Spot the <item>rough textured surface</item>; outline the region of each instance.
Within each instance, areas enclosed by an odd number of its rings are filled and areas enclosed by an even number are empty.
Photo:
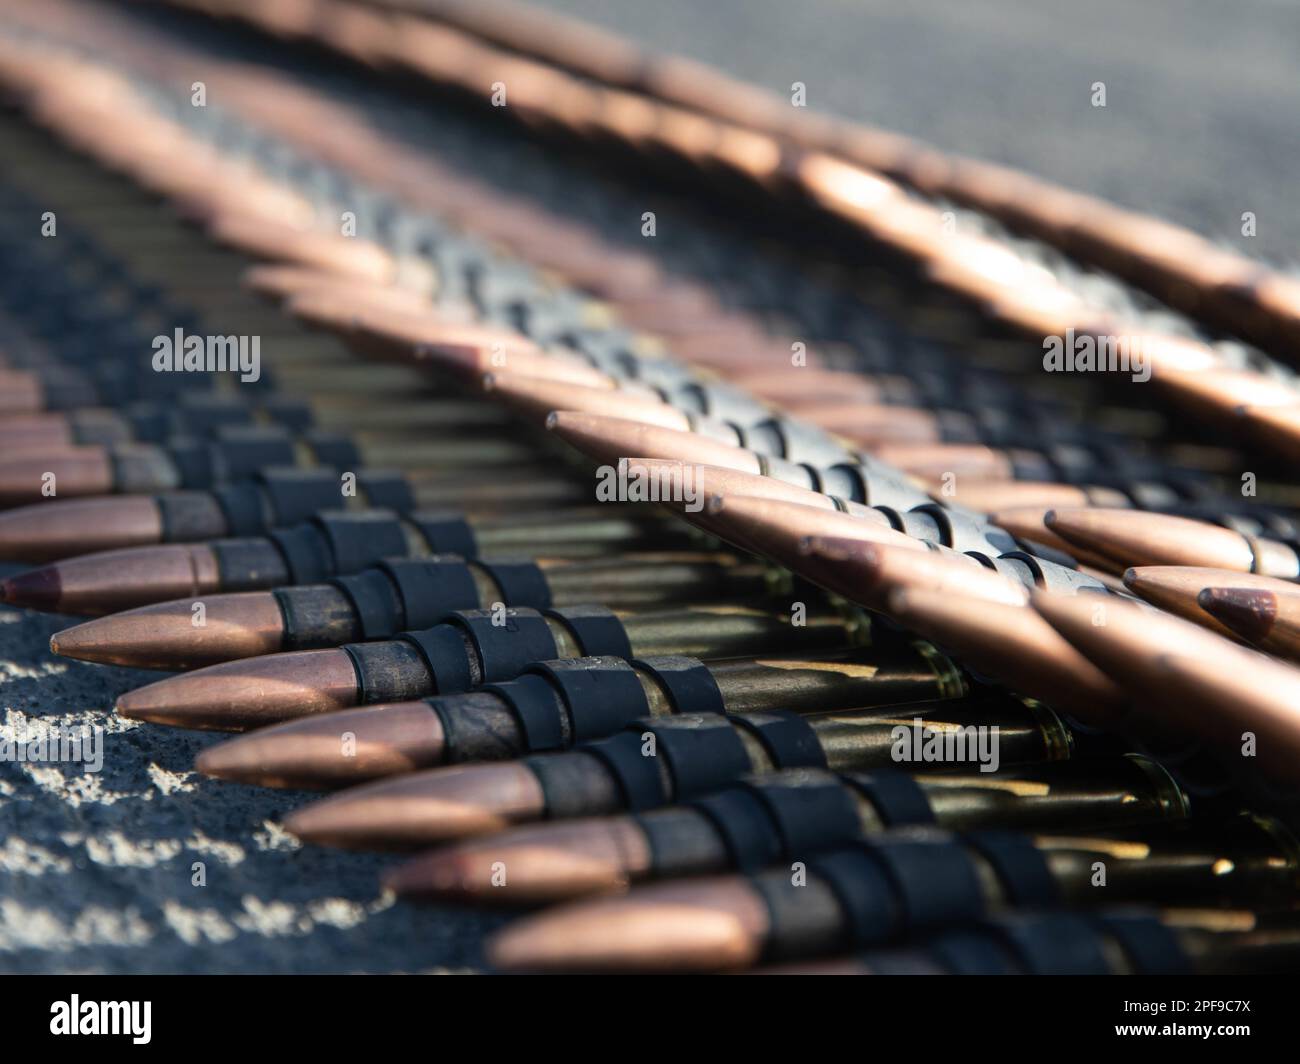
[[[1009,164],[1176,222],[1245,252],[1294,266],[1300,223],[1292,202],[1295,174],[1300,167],[1300,81],[1295,76],[1295,42],[1300,39],[1300,7],[1289,0],[1253,0],[1229,5],[1213,0],[1089,0],[988,0],[977,4],[942,0],[731,0],[709,3],[687,0],[642,4],[619,0],[535,0],[541,6],[605,25],[656,49],[701,59],[783,95],[796,80],[806,83],[809,106],[906,133],[948,150]],[[1257,214],[1257,237],[1241,236],[1243,211]],[[1106,83],[1107,107],[1091,106],[1092,84]]]
[[[71,619],[0,607],[0,728],[10,740],[48,725],[104,728],[104,767],[96,774],[75,763],[49,765],[0,761],[0,972],[342,972],[407,971],[479,965],[479,943],[490,918],[395,903],[381,894],[377,876],[392,859],[302,848],[277,826],[280,818],[308,795],[218,784],[191,771],[195,754],[217,737],[124,722],[110,711],[115,695],[158,674],[65,661],[49,654],[48,639]],[[206,886],[193,885],[195,861],[204,864]]]

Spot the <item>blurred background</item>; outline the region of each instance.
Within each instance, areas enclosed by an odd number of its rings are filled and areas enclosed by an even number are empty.
[[[793,81],[806,83],[808,106],[917,137],[940,148],[1010,165],[1186,226],[1242,251],[1291,268],[1300,242],[1300,217],[1293,199],[1300,167],[1300,79],[1297,75],[1300,5],[1291,0],[1087,0],[655,0],[532,0],[536,5],[579,17],[625,34],[647,48],[683,54],[785,95]],[[1256,213],[1257,236],[1241,236],[1242,212]],[[1092,107],[1092,84],[1106,85],[1106,108]]]

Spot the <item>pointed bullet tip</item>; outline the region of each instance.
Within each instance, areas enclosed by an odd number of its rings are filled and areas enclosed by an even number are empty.
[[[145,719],[146,707],[135,704],[131,697],[131,692],[118,697],[114,707],[117,715],[128,719],[139,720]]]
[[[310,806],[290,812],[284,817],[281,825],[285,831],[294,836],[305,841],[310,841],[309,837],[311,833],[313,817],[310,812]]]
[[[383,890],[399,896],[405,896],[424,892],[422,885],[424,877],[420,874],[421,862],[411,861],[386,870],[381,876],[381,886]]]
[[[59,656],[86,661],[110,663],[112,659],[102,653],[104,649],[97,634],[103,630],[103,620],[92,620],[75,625],[52,634],[49,643],[50,651]]]
[[[55,566],[46,566],[16,574],[0,582],[0,601],[23,608],[53,611],[59,606],[62,593],[62,580],[59,569]]]
[[[1244,587],[1209,587],[1200,591],[1197,596],[1198,605],[1206,612],[1245,639],[1256,642],[1266,639],[1272,630],[1278,613],[1277,597],[1267,590]]]
[[[229,773],[230,766],[220,752],[221,746],[227,744],[221,744],[201,751],[196,757],[195,764],[196,771],[203,775],[216,778],[230,778]]]
[[[502,971],[526,971],[540,966],[546,958],[546,952],[535,948],[528,928],[522,930],[516,925],[511,925],[498,931],[489,938],[485,946],[485,953],[488,964],[491,968]]]
[[[167,713],[168,700],[165,695],[160,700],[158,688],[162,687],[165,693],[167,680],[162,680],[123,693],[116,699],[115,710],[118,715],[129,719],[147,721],[166,724],[174,724],[174,718]]]

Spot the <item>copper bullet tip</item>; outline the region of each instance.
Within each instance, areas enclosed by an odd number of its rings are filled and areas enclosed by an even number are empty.
[[[682,431],[690,430],[690,422],[682,413],[649,391],[639,391],[631,384],[621,388],[595,387],[531,376],[521,372],[497,372],[481,377],[482,387],[495,398],[525,417],[549,425],[551,414],[557,410],[584,412]]]
[[[855,516],[830,508],[815,507],[774,497],[756,497],[743,494],[728,494],[711,497],[702,513],[685,515],[689,520],[722,539],[802,571],[811,557],[800,552],[800,543],[811,536],[868,542],[921,552],[930,550],[924,542],[869,519]],[[810,579],[820,579],[816,574],[809,572]]]
[[[0,513],[0,558],[28,562],[46,562],[89,552],[157,543],[162,538],[162,521],[156,502],[149,496],[120,495],[75,499],[47,500]]]
[[[708,438],[694,432],[664,427],[630,419],[557,409],[547,420],[547,427],[576,449],[599,462],[613,465],[623,458],[633,456],[711,465],[756,474],[762,472],[759,460],[754,453],[743,448]]]
[[[59,654],[81,660],[139,668],[190,669],[248,657],[271,654],[281,650],[284,626],[283,614],[273,594],[266,592],[246,592],[210,596],[198,599],[185,598],[124,611],[87,621],[56,634]],[[196,606],[203,606],[203,625],[195,625]]]
[[[1251,642],[1258,642],[1266,638],[1272,629],[1278,613],[1278,597],[1270,591],[1248,588],[1217,587],[1203,589],[1197,596],[1198,605],[1232,630]]]
[[[83,554],[13,576],[0,585],[4,600],[20,606],[54,612],[99,615],[158,601],[205,594],[216,589],[218,569],[215,553],[206,544],[165,544]]]
[[[199,756],[195,766],[205,775],[262,786],[310,789],[330,789],[368,782],[375,779],[438,766],[443,755],[444,737],[439,717],[426,703],[417,701],[373,706],[330,713],[260,729],[205,749]]]
[[[501,762],[449,767],[418,772],[349,789],[296,811],[285,821],[288,830],[308,842],[354,849],[397,849],[427,846],[444,841],[497,833],[515,824],[539,819],[545,811],[545,799],[537,778],[522,762]]]
[[[599,971],[712,971],[745,967],[757,962],[770,921],[765,904],[745,880],[738,877],[719,877],[641,888],[622,898],[601,899],[562,906],[511,924],[489,940],[488,953],[491,964],[505,970]]]
[[[1240,756],[1241,735],[1248,730],[1259,735],[1259,763],[1271,771],[1294,775],[1295,763],[1287,760],[1300,745],[1300,671],[1171,614],[1115,597],[1049,594],[1035,591],[1031,600],[1035,609],[1078,650],[1133,695],[1144,714],[1152,714],[1173,733],[1198,735]],[[1175,653],[1181,663],[1178,682],[1156,660]]]
[[[1061,509],[1048,510],[1043,519],[1048,528],[1070,543],[1126,566],[1163,565],[1207,566],[1249,572],[1256,570],[1257,560],[1250,541],[1236,531],[1184,517],[1137,510],[1097,508]]]
[[[1031,608],[916,586],[895,588],[888,594],[887,611],[898,623],[943,647],[1013,689],[1105,728],[1128,713],[1128,698],[1115,682],[1071,645]]]
[[[53,475],[60,497],[66,497],[110,493],[114,486],[114,471],[112,459],[105,448],[96,446],[77,446],[57,450],[45,455],[21,455],[0,457],[0,505],[11,506],[23,503],[40,503],[47,478]]]
[[[358,698],[355,669],[345,651],[330,649],[270,655],[219,664],[168,678],[124,694],[117,701],[117,712],[124,716],[188,729],[238,731],[353,706]]]
[[[1300,586],[1288,581],[1228,569],[1191,566],[1142,566],[1129,569],[1123,578],[1126,588],[1152,604],[1225,636],[1235,639],[1252,638],[1204,605],[1200,597],[1206,589],[1222,587],[1253,591],[1290,598],[1300,593]]]
[[[53,612],[58,610],[62,604],[63,585],[58,571],[53,567],[44,567],[17,574],[0,581],[0,601],[21,607]]]
[[[631,817],[616,816],[548,822],[514,828],[497,835],[448,845],[414,859],[391,871],[385,884],[397,894],[488,904],[539,904],[594,894],[625,892],[634,877],[647,874],[652,864],[648,838]]]

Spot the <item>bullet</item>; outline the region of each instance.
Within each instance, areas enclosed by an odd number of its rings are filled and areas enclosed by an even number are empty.
[[[1293,779],[1300,750],[1300,670],[1234,643],[1178,617],[1112,597],[1105,599],[1032,592],[1031,604],[1062,636],[1135,699],[1144,715],[1178,735],[1196,735],[1221,752],[1225,765],[1259,769],[1279,779]]]
[[[252,218],[243,213],[223,211],[210,218],[206,227],[208,236],[216,242],[237,247],[260,259],[294,264],[321,270],[364,282],[384,284],[391,282],[394,263],[385,250],[367,240],[346,238],[341,235],[272,221],[266,218]]]
[[[353,317],[369,313],[386,313],[423,315],[431,309],[428,293],[390,284],[372,283],[308,269],[300,272],[291,266],[292,275],[278,275],[273,283],[284,283],[287,277],[292,288],[283,293],[281,308],[311,325],[344,325]],[[438,307],[439,319],[449,324],[473,324],[470,309],[466,306],[460,314],[457,306],[444,303]],[[261,283],[261,294],[269,294],[265,277],[250,277],[245,273],[245,282],[251,289]],[[420,285],[438,283],[424,268],[415,280]]]
[[[44,395],[39,379],[34,373],[12,370],[0,370],[0,409],[7,414],[35,412],[44,408]]]
[[[765,499],[773,499],[845,514],[880,528],[892,528],[901,532],[902,516],[884,508],[870,507],[771,477],[713,465],[685,463],[679,460],[634,457],[618,459],[617,471],[628,481],[630,495],[632,483],[643,483],[650,497],[678,511],[689,512],[702,510],[707,500],[715,496],[741,495]]]
[[[124,716],[187,727],[235,731],[345,707],[464,692],[485,683],[510,680],[533,664],[571,658],[583,663],[564,672],[585,672],[592,657],[682,656],[692,649],[711,659],[809,645],[814,649],[841,646],[852,631],[836,618],[813,615],[811,624],[795,626],[787,615],[754,611],[747,616],[733,608],[677,609],[619,618],[604,606],[564,608],[549,616],[524,608],[456,611],[439,625],[390,640],[345,645],[336,649],[301,651],[223,663],[159,681],[119,696],[116,709]],[[858,680],[877,692],[901,691],[904,698],[921,699],[946,690],[963,691],[962,679],[941,660],[910,649],[892,653],[873,649],[867,658],[821,661],[745,659],[696,670],[694,665],[682,665],[712,696],[716,672],[736,687],[733,697],[774,687],[794,698],[795,677],[803,680],[803,690],[850,691]],[[656,681],[649,681],[650,694],[619,679],[635,709],[655,695]],[[652,674],[671,696],[672,669],[665,666]],[[552,717],[561,709],[553,694],[541,712]],[[313,665],[320,670],[321,684],[310,681]]]
[[[1249,420],[1257,418],[1260,412],[1275,406],[1283,407],[1297,403],[1297,389],[1288,381],[1249,370],[1232,370],[1220,367],[1201,369],[1180,369],[1161,367],[1152,376],[1161,391],[1201,420],[1217,423],[1230,428],[1241,428],[1244,420],[1238,413],[1243,406],[1252,410]]]
[[[1028,592],[1022,582],[1000,572],[986,567],[977,559],[967,554],[953,555],[920,552],[887,545],[840,538],[812,536],[801,541],[800,548],[809,560],[800,566],[802,574],[853,601],[878,609],[887,603],[890,591],[896,588],[920,588],[1018,606],[1028,603]]]
[[[391,639],[401,632],[429,628],[453,610],[500,606],[546,608],[579,605],[594,598],[621,608],[682,605],[731,597],[748,603],[780,590],[780,576],[758,563],[744,563],[728,555],[663,553],[573,560],[501,558],[464,559],[454,555],[391,560],[326,584],[287,586],[268,591],[186,598],[126,611],[77,625],[51,637],[53,652],[82,660],[144,668],[187,669],[259,655],[320,649],[363,640]]]
[[[1226,637],[1251,641],[1198,601],[1202,592],[1219,587],[1254,590],[1286,596],[1300,596],[1300,585],[1275,578],[1225,569],[1188,566],[1141,566],[1126,570],[1123,583],[1132,593],[1165,610]]]
[[[1205,587],[1197,596],[1197,605],[1234,634],[1261,649],[1293,661],[1300,660],[1300,593],[1246,586]]]
[[[661,549],[691,545],[684,532],[664,521],[631,517],[618,507],[599,506],[583,509],[526,512],[507,517],[468,518],[452,511],[413,511],[402,516],[387,510],[319,512],[311,521],[272,532],[269,536],[221,539],[199,544],[169,544],[87,554],[23,572],[0,582],[0,602],[52,612],[98,615],[173,599],[312,583],[360,571],[385,559],[457,552],[472,557],[483,551],[514,552],[526,548],[554,557],[589,557],[612,550]]]
[[[520,444],[504,440],[472,439],[367,441],[359,436],[349,439],[332,435],[296,437],[280,430],[235,425],[219,431],[216,439],[167,445],[123,444],[110,447],[75,447],[48,453],[24,453],[0,461],[0,506],[41,501],[43,497],[68,497],[117,493],[152,493],[187,488],[203,489],[240,480],[271,466],[326,465],[352,471],[367,465],[382,468],[396,461],[404,468],[464,465],[485,466],[530,460],[534,453]]]
[[[906,585],[892,590],[883,612],[908,629],[947,649],[978,675],[1006,684],[1093,727],[1114,728],[1126,719],[1133,703],[1126,691],[1071,644],[1035,611],[952,592]]]
[[[870,638],[856,618],[842,619],[834,614],[799,614],[797,626],[788,615],[764,610],[706,606],[683,612],[623,616],[624,637],[609,639],[610,620],[595,606],[559,612],[580,615],[587,629],[598,619],[606,630],[600,643],[573,620],[569,622],[586,636],[581,642],[554,626],[559,648],[588,656],[527,663],[522,654],[504,665],[499,640],[474,638],[480,649],[461,664],[443,649],[426,655],[440,670],[424,663],[424,676],[407,684],[406,697],[437,685],[438,695],[423,700],[430,724],[443,738],[439,757],[428,764],[511,757],[561,747],[614,731],[622,722],[646,714],[747,708],[767,704],[769,689],[787,699],[786,707],[809,712],[854,700],[873,705],[963,694],[961,678],[946,671],[944,661],[924,647],[891,646],[888,639],[855,657],[823,657]],[[337,734],[338,723],[330,715],[319,725],[257,732],[256,740],[228,747],[231,754],[256,751],[285,753],[297,762],[293,746],[298,737]],[[433,630],[410,637],[426,648],[485,631],[482,611],[464,611]],[[389,714],[400,720],[421,704],[404,702],[377,705],[373,712],[349,718],[377,744],[386,742]],[[137,692],[139,699],[152,698],[151,706],[181,704],[186,694],[172,683],[166,690]],[[760,651],[766,646],[788,654],[804,647],[817,659],[756,659],[735,657]],[[451,696],[468,688],[462,664],[491,689],[460,698]],[[381,701],[381,692],[359,681],[357,700]],[[629,650],[640,655],[642,646],[678,652],[624,660]],[[202,711],[194,697],[180,705],[192,720]],[[323,766],[331,774],[359,772],[357,765]],[[354,650],[357,673],[364,681],[367,662]],[[592,656],[599,649],[621,649],[624,657]],[[251,671],[268,671],[275,662],[258,658]],[[269,698],[262,698],[255,710],[269,716]],[[236,690],[235,680],[222,674],[223,690]],[[179,709],[159,711],[170,720],[181,721]],[[381,645],[366,651],[370,659],[387,649]],[[694,655],[715,661],[703,669]],[[603,684],[605,701],[592,704]],[[218,703],[209,683],[208,705]],[[519,682],[496,682],[503,676],[515,676]],[[390,691],[399,686],[385,675]]]
[[[683,516],[693,524],[724,541],[769,558],[830,589],[845,592],[824,560],[809,552],[813,540],[840,539],[857,543],[860,550],[872,545],[887,548],[895,554],[907,551],[921,555],[912,568],[919,572],[930,558],[951,565],[978,564],[1024,586],[1041,586],[1071,591],[1082,589],[1104,590],[1097,578],[1020,550],[1021,544],[1000,529],[971,520],[960,512],[934,506],[895,516],[899,524],[912,530],[913,537],[859,522],[845,514],[808,507],[779,500],[715,495],[701,513],[683,512]],[[968,552],[962,555],[944,543],[958,544]],[[1024,544],[1040,554],[1047,553],[1033,544]],[[873,605],[850,592],[854,600]]]
[[[836,511],[770,498],[731,495],[711,497],[699,512],[685,511],[681,515],[693,525],[725,542],[773,559],[795,569],[804,556],[802,549],[805,539],[813,535],[844,538],[856,541],[889,545],[901,550],[921,552],[944,549],[895,530]]]
[[[428,294],[387,284],[367,284],[356,278],[342,278],[337,274],[307,266],[278,264],[259,264],[247,268],[242,274],[242,284],[251,291],[275,300],[283,300],[303,292],[325,292],[345,298],[359,294],[369,299],[378,300],[390,309],[422,310],[429,305]]]
[[[168,542],[188,542],[265,533],[304,522],[321,510],[386,508],[404,512],[437,504],[437,493],[426,491],[421,483],[398,473],[353,468],[344,460],[337,469],[266,468],[252,476],[209,491],[188,491],[149,495],[125,495],[75,499],[55,499],[0,513],[0,558],[35,562],[57,560],[93,552]]]
[[[1126,507],[1130,503],[1123,493],[1110,488],[1037,481],[1015,480],[985,480],[970,478],[959,478],[955,483],[952,497],[956,501],[974,510],[992,514],[998,511],[1034,508],[1075,508],[1091,506]]]
[[[1273,405],[1242,404],[1235,409],[1236,416],[1247,431],[1271,451],[1280,455],[1293,462],[1300,456],[1300,400],[1292,398],[1290,402]]]
[[[402,771],[474,760],[501,760],[609,734],[623,722],[642,714],[662,715],[686,713],[706,695],[685,688],[676,673],[691,674],[693,658],[646,658],[629,663],[616,658],[589,657],[528,665],[515,681],[460,695],[441,695],[417,701],[382,704],[363,710],[331,712],[265,729],[207,750],[200,758],[200,770],[225,778],[279,787],[288,779],[303,787],[336,787]],[[932,663],[913,657],[910,675],[907,651],[876,651],[877,671],[865,679],[868,690],[856,697],[864,703],[901,702],[938,693],[951,696],[955,688],[933,685],[923,673]],[[789,671],[775,680],[761,678],[763,667],[795,665],[799,662],[736,662],[709,669],[721,676],[720,692],[729,707],[760,704],[761,681],[787,687]],[[788,708],[818,711],[846,698],[849,684],[841,683],[819,702],[791,693]],[[731,628],[756,630],[762,619],[732,612]],[[340,745],[339,735],[355,736],[363,756],[355,757]],[[832,626],[823,624],[833,634],[803,640],[814,649],[834,639]],[[762,640],[751,634],[730,649],[754,645]],[[589,692],[605,687],[603,703]],[[677,686],[662,689],[664,676]],[[673,630],[674,645],[680,645],[680,636]]]
[[[1153,659],[1151,666],[1153,681],[1165,683],[1170,701],[1181,695],[1185,706],[1211,706],[1218,710],[1214,719],[1195,723],[1190,730],[1202,732],[1209,737],[1221,771],[1231,776],[1246,795],[1261,795],[1271,801],[1279,783],[1282,794],[1293,794],[1298,749],[1297,701],[1292,690],[1266,685],[1294,681],[1295,667],[1266,657],[1280,676],[1260,669],[1250,683],[1235,689],[1231,680],[1215,670],[1217,663],[1193,657],[1193,648],[1178,647]],[[1197,703],[1187,697],[1187,692],[1194,692]]]
[[[1120,475],[1102,485],[1081,485],[1026,481],[992,481],[967,479],[953,483],[947,497],[970,508],[991,514],[1005,513],[1030,515],[1034,510],[1044,513],[1052,509],[1075,509],[1085,507],[1147,510],[1204,520],[1245,531],[1259,531],[1287,518],[1268,505],[1205,494],[1206,485],[1172,474],[1162,481],[1124,477]],[[1290,530],[1289,522],[1277,526]]]
[[[364,391],[348,396],[295,396],[280,392],[260,392],[255,399],[214,392],[185,393],[167,400],[143,400],[107,407],[82,407],[70,410],[10,417],[0,429],[0,441],[26,447],[49,445],[107,445],[131,442],[161,443],[178,436],[210,436],[230,426],[277,426],[299,432],[455,430],[469,428],[507,428],[510,415],[496,405],[460,397],[439,399],[433,391],[414,400],[396,401],[382,394],[374,400]],[[277,363],[286,353],[277,349]]]
[[[505,368],[511,372],[596,388],[613,388],[611,377],[577,357],[543,351],[533,341],[507,330],[449,321],[431,310],[420,314],[386,311],[381,314],[372,311],[348,315],[340,325],[345,339],[372,357],[419,363],[471,384],[481,381],[483,375]]]
[[[914,550],[919,547],[951,556],[958,550],[996,555],[1019,550],[1021,544],[1003,531],[966,512],[930,503],[901,512],[889,507],[871,507],[764,476],[708,465],[688,465],[676,460],[637,458],[621,459],[617,470],[628,480],[630,498],[633,484],[644,485],[648,496],[677,511],[683,518],[723,539],[777,559],[790,568],[800,569],[798,544],[813,525],[843,529],[846,536],[887,543]],[[810,508],[822,511],[820,515],[808,512]]]
[[[623,419],[570,411],[554,411],[546,425],[564,441],[599,463],[615,467],[622,458],[658,459],[733,469],[751,474],[771,476],[816,491],[871,506],[882,505],[904,510],[932,502],[921,488],[879,463],[863,462],[839,447],[814,438],[806,448],[810,453],[806,460],[787,457],[797,449],[783,434],[796,428],[794,421],[781,424],[772,438],[748,440],[757,448],[752,450],[740,443]]]
[[[816,406],[806,405],[799,409],[800,416],[865,448],[872,449],[886,444],[941,442],[947,438],[939,413],[921,409],[884,405],[869,405],[855,403],[826,403]]]
[[[562,411],[553,413],[547,424],[568,442],[602,463],[632,472],[640,468],[662,473],[664,461],[683,463],[676,482],[699,488],[699,481],[709,476],[709,467],[721,467],[752,475],[762,474],[831,496],[837,507],[857,516],[868,516],[847,504],[866,500],[869,506],[886,509],[891,525],[928,540],[964,550],[978,549],[995,555],[1019,549],[1023,546],[1007,533],[967,512],[939,505],[877,467],[846,464],[820,471],[804,466],[776,465],[773,460],[691,434],[616,418]],[[761,520],[743,500],[734,504],[744,512],[733,518],[722,514],[728,505],[725,497],[721,504],[711,504],[704,513],[696,507],[680,508],[684,518],[726,539],[719,525],[735,533],[727,541],[756,550],[752,540],[742,539]],[[854,526],[835,517],[820,520],[844,525],[846,536]],[[766,488],[763,496],[795,498]],[[726,489],[721,474],[713,474],[714,485]],[[888,542],[903,543],[902,537],[873,537]],[[771,528],[776,519],[774,515],[762,523]],[[780,506],[766,506],[770,514],[775,515]]]
[[[155,402],[139,396],[162,396],[183,406],[197,398],[242,399],[238,384],[208,372],[170,375],[155,373],[145,360],[93,365],[65,364],[40,355],[33,368],[11,373],[9,386],[32,396],[20,413],[25,419],[42,412],[75,418],[84,410],[110,408],[124,417],[137,402]],[[426,378],[413,366],[361,366],[339,361],[328,347],[296,333],[281,337],[271,332],[275,323],[252,321],[243,313],[228,325],[250,331],[274,344],[263,361],[257,396],[306,392],[308,400],[334,405],[343,400],[354,404],[358,396],[404,402],[430,389]],[[284,350],[296,342],[304,348],[296,354]],[[276,394],[262,391],[273,384]]]
[[[1136,509],[1203,522],[1255,538],[1278,539],[1288,543],[1300,537],[1300,530],[1287,513],[1269,506],[1253,505],[1235,505],[1232,501],[1211,498],[1189,501],[1158,485],[1134,484],[1130,487],[1133,495],[1115,502],[1097,504],[1104,509]],[[1073,553],[1094,566],[1114,566],[1114,562],[1061,538],[1044,524],[1045,515],[1053,510],[1051,506],[1021,506],[991,511],[989,520],[1027,539],[1036,537],[1039,541]]]
[[[1273,539],[1249,536],[1188,518],[1138,511],[1093,508],[1049,511],[1043,518],[1047,528],[1065,540],[1125,566],[1200,566],[1226,569],[1288,579],[1300,579],[1300,557],[1290,545]]]
[[[716,876],[634,888],[623,896],[570,903],[512,923],[490,939],[489,958],[505,970],[682,972],[734,969],[876,945],[979,920],[1010,904],[1032,907],[1150,901],[1153,896],[1177,896],[1181,902],[1240,903],[1242,899],[1285,898],[1295,887],[1294,844],[1279,825],[1234,821],[1195,831],[1120,833],[1114,838],[1034,836],[998,831],[954,835],[936,829],[897,829],[850,846],[808,854],[802,876],[785,866],[746,875]],[[1091,885],[1098,860],[1108,869],[1106,891]]]
[[[939,481],[946,478],[999,479],[1020,479],[1015,456],[1003,450],[979,444],[922,443],[918,444],[885,444],[873,449],[873,456],[913,476]]]
[[[788,456],[788,447],[772,448],[765,440],[778,425],[773,408],[753,400],[742,401],[737,393],[728,391],[719,399],[716,385],[705,386],[692,383],[683,388],[653,388],[635,381],[621,383],[612,391],[514,374],[492,373],[483,378],[483,389],[533,421],[544,424],[550,412],[581,413],[624,420],[638,421],[683,432],[693,432],[726,442],[745,442],[770,453]],[[956,426],[975,419],[955,411],[934,411],[908,407],[844,403],[842,395],[838,404],[803,404],[796,408],[800,419],[866,447],[896,439],[947,439],[940,431],[941,422],[950,437],[958,433]],[[1045,427],[1038,436],[1026,430],[1019,434],[1037,439],[1051,430]],[[1055,427],[1056,436],[1066,435],[1066,429]],[[973,423],[967,435],[979,436]]]
[[[740,369],[731,377],[738,385],[755,394],[795,408],[804,403],[839,402],[851,399],[861,403],[873,403],[880,398],[880,387],[867,377],[854,373],[805,366],[780,369]]]
[[[124,408],[80,408],[63,412],[49,412],[10,417],[0,429],[0,443],[25,449],[50,446],[107,445],[129,442],[155,442],[168,436],[207,431],[222,425],[249,424],[265,411],[269,420],[275,421],[276,409],[241,402],[231,397],[212,395],[199,395],[182,399],[176,404],[141,401]],[[300,405],[286,405],[284,416],[293,416],[304,408]]]
[[[557,409],[591,412],[602,410],[619,417],[686,431],[691,431],[691,419],[665,402],[650,390],[641,391],[634,388],[594,388],[576,384],[555,382],[514,373],[495,372],[484,375],[481,385],[482,390],[528,420],[544,426],[550,413]]]
[[[1036,764],[1070,757],[1073,738],[1055,715],[1041,705],[1005,694],[982,697],[797,714],[784,709],[729,714],[693,713],[643,719],[614,734],[568,751],[534,754],[519,760],[432,768],[351,789],[293,812],[285,824],[308,842],[352,848],[410,848],[498,832],[512,825],[646,810],[694,798],[751,774],[790,768],[828,768],[837,772],[897,767],[905,759],[916,772],[948,772],[982,762],[979,726],[989,738],[996,729],[1001,766]],[[323,727],[297,741],[312,744],[311,755],[300,754],[285,740],[260,745],[255,741],[273,731],[254,732],[238,750],[233,743],[213,748],[203,770],[219,767],[228,778],[279,785],[340,786],[358,777],[340,754],[339,726],[332,726],[328,749]],[[398,725],[370,732],[366,749],[378,773],[409,772],[409,766],[425,768],[426,751],[445,738],[438,722],[413,732],[406,707]],[[482,743],[469,757],[491,757]]]
[[[94,405],[99,395],[92,381],[76,369],[56,366],[29,369],[0,369],[0,411],[8,416],[16,414],[25,415],[48,411],[58,411]]]
[[[1132,757],[1069,762],[989,774],[909,776],[896,770],[836,775],[819,769],[793,769],[753,778],[688,803],[637,814],[537,824],[437,849],[403,864],[385,876],[386,885],[400,895],[493,905],[549,904],[585,895],[619,893],[645,881],[756,870],[908,825],[935,825],[952,831],[1005,830],[1108,830],[1181,819],[1188,814],[1188,801],[1164,770],[1146,758]]]
[[[560,410],[614,417],[686,432],[697,431],[697,425],[712,426],[715,432],[726,434],[730,423],[688,412],[690,402],[707,407],[709,398],[718,394],[718,388],[692,383],[688,395],[673,394],[675,390],[657,389],[637,381],[613,380],[614,388],[598,388],[499,371],[484,375],[481,382],[482,391],[530,421],[545,427],[550,413]],[[727,413],[755,419],[771,416],[771,412],[755,400],[744,400],[738,392],[726,392]]]

